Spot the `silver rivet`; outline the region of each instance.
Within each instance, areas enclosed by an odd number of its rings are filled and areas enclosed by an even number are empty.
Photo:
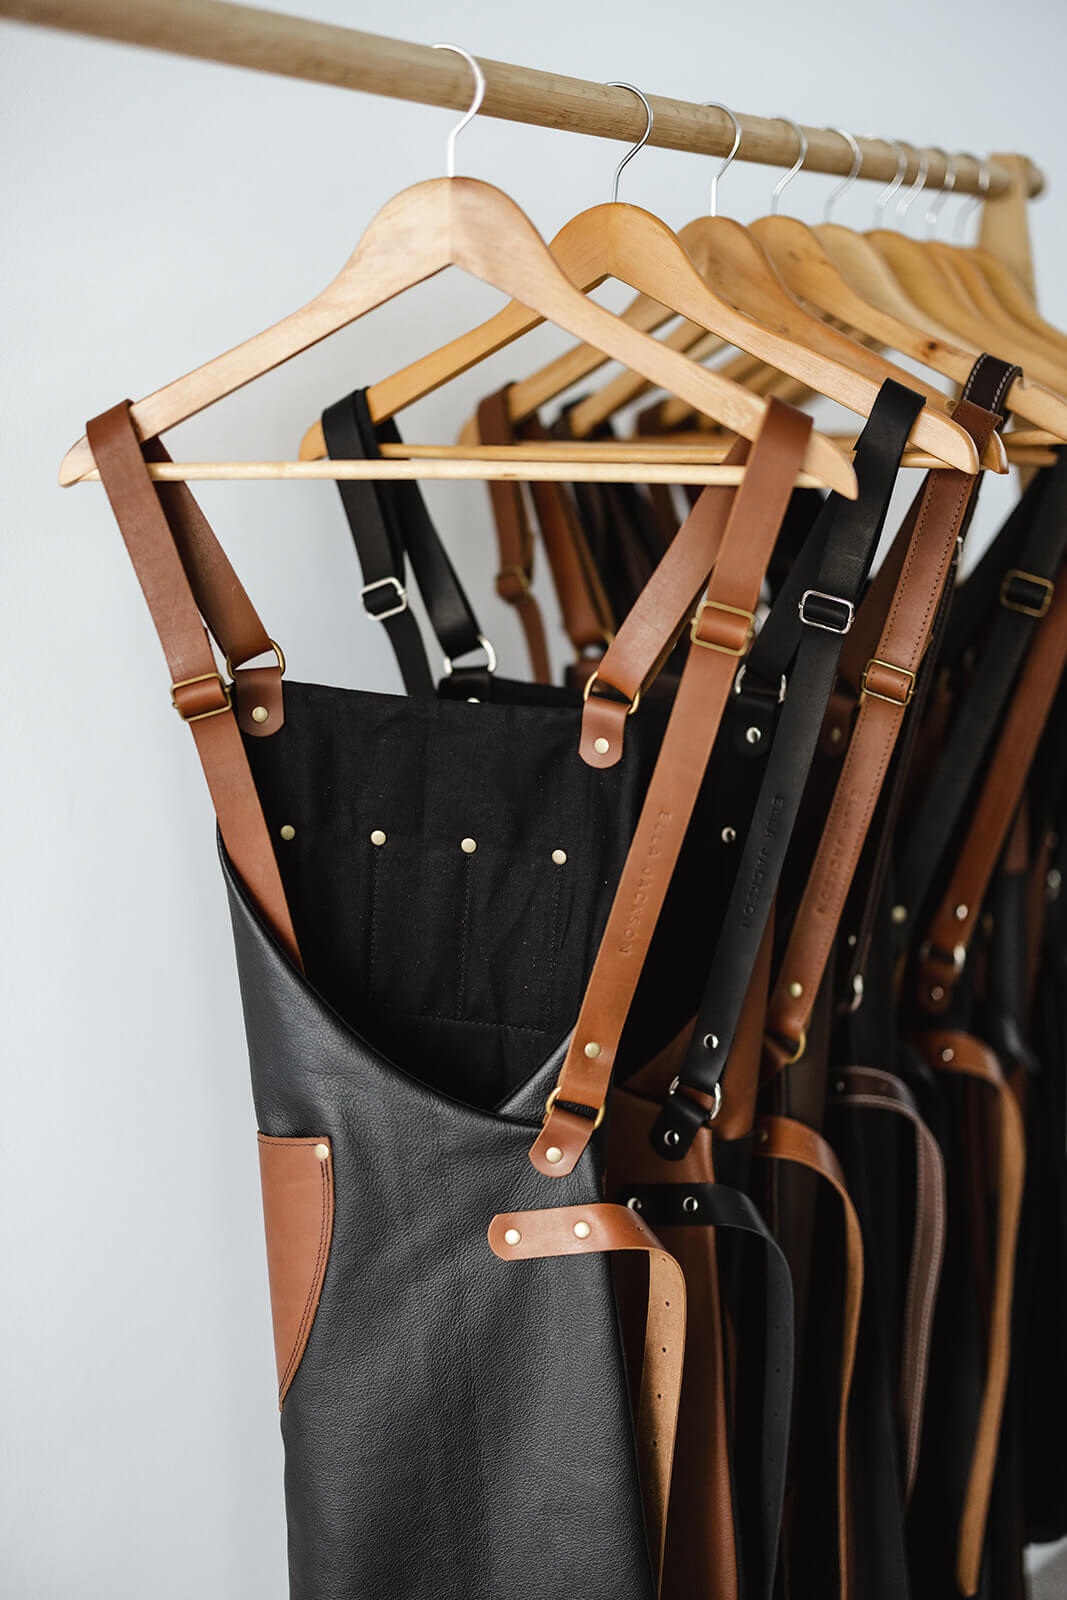
[[[295,828],[289,824],[281,825],[280,832],[281,838],[286,841],[291,841],[295,836]]]
[[[1049,898],[1054,899],[1058,896],[1061,887],[1062,879],[1061,871],[1057,868],[1052,868],[1047,872],[1045,883]]]
[[[682,1203],[682,1208],[685,1213],[692,1214],[699,1210],[699,1200],[694,1196],[690,1195],[685,1197]]]
[[[267,708],[262,706],[256,706],[252,709],[251,716],[253,721],[259,725],[267,721],[269,717],[269,712]]]
[[[680,1135],[678,1131],[673,1129],[667,1129],[664,1134],[664,1142],[670,1147],[676,1147],[680,1141]]]
[[[588,1238],[592,1231],[589,1223],[585,1221],[579,1221],[574,1225],[573,1232],[576,1237],[583,1240]]]
[[[481,703],[479,698],[471,696],[472,697],[467,697],[467,703],[477,704]]]
[[[908,914],[907,908],[901,904],[897,904],[892,907],[891,914],[891,921],[898,926],[907,922]]]
[[[599,754],[605,754],[609,751],[610,745],[608,739],[602,736],[594,739],[594,750]]]
[[[330,1151],[329,1146],[324,1143],[317,1143],[314,1148],[314,1155],[320,1162],[324,1162],[329,1159]]]
[[[512,1246],[516,1246],[521,1242],[522,1234],[517,1228],[511,1227],[506,1230],[504,1234],[504,1240],[507,1245]]]
[[[958,904],[954,910],[954,915],[957,920],[962,922],[967,919],[969,908],[964,904]]]
[[[940,1053],[940,1059],[944,1062],[948,1063],[954,1060],[955,1053],[953,1048],[949,1047],[944,1047]]]
[[[641,1212],[643,1208],[643,1203],[638,1197],[634,1196],[629,1198],[626,1202],[628,1208],[636,1212]]]
[[[790,997],[795,999],[799,998],[804,994],[803,985],[797,981],[792,981],[788,987],[788,993]]]
[[[721,834],[721,838],[724,843],[733,843],[736,839],[736,830],[730,826],[722,828]]]
[[[930,991],[930,998],[936,1002],[940,1002],[944,997],[944,991],[943,987],[939,985],[934,985]]]
[[[477,848],[477,843],[472,837],[465,837],[461,842],[461,848],[464,853],[470,854],[475,852]]]
[[[953,953],[954,961],[957,968],[961,968],[965,964],[967,953],[967,948],[964,944],[959,944],[954,947]]]
[[[853,933],[847,936],[847,944],[849,948],[855,948],[857,944],[857,935]]]
[[[561,849],[557,849],[552,852],[551,858],[554,864],[561,866],[567,862],[567,853]]]
[[[591,1041],[584,1046],[584,1053],[587,1058],[591,1059],[595,1059],[599,1057],[602,1051],[602,1047],[597,1041]]]
[[[838,744],[842,738],[842,731],[840,727],[835,726],[830,729],[830,739],[832,744]]]
[[[751,726],[746,729],[745,738],[748,743],[754,745],[760,742],[762,735],[761,730],[755,726]]]
[[[551,1146],[546,1149],[545,1154],[545,1158],[548,1163],[553,1165],[558,1164],[563,1160],[563,1152],[559,1147]]]
[[[837,1080],[834,1085],[836,1093],[844,1093],[847,1087],[845,1080]]]
[[[384,831],[375,828],[370,835],[370,842],[377,847],[383,846],[386,842],[387,837]]]
[[[718,1036],[713,1033],[709,1033],[704,1036],[703,1043],[705,1048],[713,1051],[717,1049],[720,1043]]]
[[[764,1143],[768,1142],[769,1136],[768,1131],[762,1128],[757,1131],[757,1139],[759,1143]]]

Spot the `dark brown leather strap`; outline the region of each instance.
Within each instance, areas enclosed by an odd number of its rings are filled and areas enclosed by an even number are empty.
[[[1061,568],[1049,609],[1040,622],[1014,690],[963,845],[919,956],[918,1000],[924,1010],[938,1014],[946,1009],[961,973],[992,875],[1023,793],[1027,776],[1067,664],[1067,568]]]
[[[562,484],[549,482],[532,482],[530,490],[565,629],[577,659],[601,655],[613,636],[615,624],[610,605],[575,508]],[[535,416],[518,428],[518,438],[547,441],[551,436]]]
[[[161,641],[171,676],[172,703],[193,734],[227,851],[266,922],[290,958],[299,965],[299,951],[274,854],[231,702],[231,691],[219,671],[200,612],[213,618],[213,632],[224,651],[253,649],[255,654],[272,648],[230,566],[198,510],[194,518],[190,491],[169,499],[180,533],[168,521],[130,418],[129,402],[122,402],[86,425],[89,443]],[[270,716],[268,689],[276,685],[280,703],[280,660],[274,668],[254,669],[253,687],[262,685],[263,709]],[[260,727],[254,704],[249,713],[254,728]],[[182,554],[189,558],[192,573],[186,571]]]
[[[914,1484],[918,1463],[933,1317],[944,1251],[946,1212],[944,1164],[938,1143],[922,1119],[912,1094],[900,1080],[876,1068],[851,1067],[837,1070],[831,1079],[835,1102],[858,1110],[871,1109],[904,1117],[914,1127],[916,1160],[913,1239],[904,1305],[898,1399],[904,1466],[903,1503],[907,1507]]]
[[[491,504],[498,537],[499,559],[496,587],[498,595],[518,613],[525,634],[534,682],[549,683],[552,676],[543,621],[539,605],[531,590],[534,561],[534,538],[526,512],[522,485],[516,482],[498,481],[489,483]],[[477,413],[479,440],[488,445],[513,443],[513,433],[507,406],[508,385],[480,402]]]
[[[928,474],[877,647],[860,675],[861,702],[831,806],[767,1014],[767,1055],[769,1069],[778,1070],[803,1052],[807,1022],[837,932],[837,928],[928,643],[978,478],[945,468]],[[994,429],[997,418],[963,400],[953,413],[982,449]]]
[[[970,1470],[958,1535],[956,1577],[962,1595],[971,1596],[977,1592],[1011,1356],[1011,1322],[1017,1240],[1025,1170],[1025,1136],[1019,1104],[1006,1082],[996,1056],[982,1042],[967,1034],[949,1031],[924,1034],[916,1041],[929,1064],[938,1071],[968,1076],[993,1090],[998,1111],[998,1136],[993,1144],[996,1169],[989,1179],[989,1189],[996,1195],[998,1216],[984,1386],[973,1445]]]
[[[637,1423],[638,1464],[645,1502],[647,1528],[658,1588],[661,1584],[672,1471],[686,1341],[686,1286],[681,1267],[637,1214],[626,1206],[604,1203],[499,1214],[491,1222],[488,1235],[491,1249],[503,1262],[637,1250],[649,1256],[649,1296]]]
[[[557,1086],[549,1099],[545,1124],[529,1155],[535,1167],[549,1176],[562,1175],[572,1170],[602,1116],[620,1038],[740,660],[751,640],[761,583],[810,433],[811,419],[775,401],[770,407],[733,508],[710,585],[691,625],[692,646],[680,681],[668,725]],[[587,1115],[567,1108],[567,1103],[584,1108]]]

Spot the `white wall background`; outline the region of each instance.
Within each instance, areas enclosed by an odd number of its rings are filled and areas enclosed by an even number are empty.
[[[317,292],[343,261],[376,208],[402,186],[440,171],[451,114],[5,25],[0,26],[5,420],[0,434],[3,702],[4,1067],[0,1146],[4,1265],[0,1450],[0,1590],[14,1600],[280,1600],[286,1593],[280,1454],[252,1115],[230,938],[206,795],[189,736],[169,708],[165,669],[132,571],[99,487],[56,488],[57,462],[89,417],[124,396],[138,397],[273,321]],[[1067,126],[1061,114],[1067,25],[1061,0],[955,6],[900,0],[889,10],[822,0],[716,8],[690,0],[604,7],[546,0],[526,9],[478,0],[455,6],[396,0],[387,8],[309,0],[308,14],[424,42],[453,37],[478,53],[598,79],[631,78],[650,90],[966,149],[1025,149],[1047,167],[1051,193],[1032,209],[1039,284],[1046,313],[1067,326]],[[361,616],[355,566],[332,485],[205,486],[201,499],[297,676],[385,689],[398,682],[384,636]],[[475,322],[498,303],[484,287],[449,273],[175,432],[171,447],[187,457],[286,457],[323,405]],[[606,198],[617,146],[482,120],[460,142],[460,168],[508,188],[547,236],[584,205]],[[491,556],[484,487],[438,487],[430,498],[508,668],[523,667],[514,620],[487,595]],[[410,440],[448,440],[478,397],[564,343],[547,330],[423,404],[404,421]],[[623,194],[679,225],[706,206],[709,162],[653,149],[627,169]],[[768,170],[736,167],[722,186],[721,207],[746,220],[767,210]],[[800,177],[788,197],[797,215],[817,219],[831,179]],[[874,190],[863,184],[843,203],[839,219],[865,225]],[[1046,1595],[1067,1592],[1048,1568]]]

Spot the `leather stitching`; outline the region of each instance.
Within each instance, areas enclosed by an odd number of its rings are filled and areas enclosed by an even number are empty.
[[[325,1271],[325,1261],[329,1231],[329,1169],[332,1159],[332,1151],[331,1158],[320,1163],[322,1188],[320,1236],[314,1271],[308,1291],[302,1316],[286,1368],[279,1386],[279,1402],[283,1399],[303,1355],[310,1332],[311,1321],[318,1302],[318,1297]],[[292,1141],[296,1143],[311,1143],[311,1141]]]

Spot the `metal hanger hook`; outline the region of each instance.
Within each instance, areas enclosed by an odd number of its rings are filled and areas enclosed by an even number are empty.
[[[731,147],[712,178],[710,194],[709,215],[713,217],[717,216],[717,192],[719,182],[729,168],[738,152],[741,143],[742,133],[738,119],[731,109],[722,103],[712,102],[704,102],[703,107],[721,110],[731,120],[734,135]]]
[[[844,140],[849,146],[852,153],[852,163],[848,174],[832,190],[825,203],[824,222],[829,223],[834,205],[851,187],[857,180],[862,169],[863,155],[857,140],[849,131],[842,128],[833,128],[829,130]]]
[[[918,157],[918,170],[916,179],[905,198],[897,203],[896,210],[897,214],[902,217],[906,216],[917,195],[925,188],[929,167],[929,153],[924,149],[915,151]]]
[[[475,93],[470,107],[448,135],[446,147],[446,173],[449,178],[455,178],[455,153],[456,141],[460,132],[470,123],[480,109],[486,90],[486,79],[481,67],[474,57],[466,49],[447,43],[435,43],[432,48],[453,52],[462,57],[471,67],[475,80]]]
[[[962,240],[964,235],[963,220],[982,203],[988,193],[991,183],[991,164],[987,157],[977,158],[979,169],[979,190],[977,194],[967,196],[957,215],[953,229],[953,238]]]
[[[908,155],[904,144],[898,140],[882,140],[896,150],[898,159],[897,170],[894,177],[875,199],[874,206],[874,226],[877,228],[884,223],[884,211],[903,183],[908,163]]]
[[[768,119],[774,121],[781,121],[787,124],[797,136],[799,153],[793,165],[779,180],[772,191],[771,206],[771,214],[777,214],[779,201],[783,192],[788,185],[802,169],[808,152],[808,140],[798,123],[788,116],[778,115]]]
[[[647,121],[644,133],[635,145],[625,154],[615,170],[611,198],[613,204],[617,202],[620,178],[625,167],[644,146],[652,134],[654,120],[652,108],[648,100],[641,90],[632,84],[620,81],[613,81],[604,86],[622,88],[630,91],[640,99],[645,109]]]
[[[950,195],[955,188],[957,168],[957,158],[939,147],[931,147],[931,152],[942,155],[945,162],[945,178],[943,183],[932,196],[924,218],[927,229],[927,237],[931,238],[935,236],[938,219]]]

